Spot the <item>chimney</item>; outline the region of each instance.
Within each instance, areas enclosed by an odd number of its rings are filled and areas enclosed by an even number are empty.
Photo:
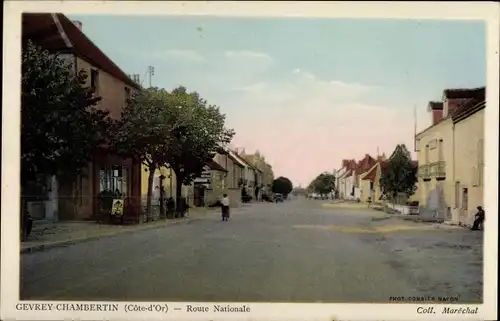
[[[76,21],[72,21],[75,26],[81,31],[82,31],[82,28],[83,26],[81,21],[74,20]]]
[[[440,122],[443,118],[443,110],[432,110],[432,124],[434,125]]]

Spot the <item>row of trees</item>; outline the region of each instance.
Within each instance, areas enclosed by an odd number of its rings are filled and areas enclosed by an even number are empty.
[[[75,75],[67,62],[28,41],[23,44],[22,60],[21,139],[21,188],[26,189],[28,182],[50,175],[55,175],[60,179],[71,180],[81,174],[98,149],[103,148],[125,157],[138,157],[147,168],[149,175],[147,209],[151,213],[152,184],[155,169],[164,166],[172,168],[177,178],[177,204],[180,204],[182,183],[188,184],[203,171],[204,165],[212,159],[218,149],[231,141],[234,131],[225,127],[225,115],[221,113],[219,107],[209,104],[195,92],[189,92],[183,87],[179,87],[169,92],[165,89],[155,88],[144,89],[131,96],[126,105],[119,120],[110,119],[108,112],[96,109],[96,105],[101,99],[95,95],[92,89],[84,86],[87,76],[82,70]]]

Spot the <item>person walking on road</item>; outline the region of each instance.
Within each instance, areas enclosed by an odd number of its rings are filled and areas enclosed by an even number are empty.
[[[478,212],[476,213],[475,218],[476,218],[471,229],[472,230],[479,230],[480,225],[482,227],[483,227],[483,223],[485,219],[485,213],[481,205],[477,207]]]
[[[221,202],[222,217],[222,221],[228,221],[229,217],[229,199],[227,195],[228,194],[224,194],[222,199]]]

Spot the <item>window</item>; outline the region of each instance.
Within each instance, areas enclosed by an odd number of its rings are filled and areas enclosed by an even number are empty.
[[[429,162],[429,147],[428,143],[425,147],[425,164],[428,164]]]
[[[443,139],[440,139],[438,142],[438,159],[439,161],[443,161],[444,160],[443,149]]]
[[[117,194],[117,196],[126,197],[127,193],[127,169],[123,167],[119,166],[113,166],[101,168],[100,173],[100,192],[113,192]]]
[[[91,88],[95,91],[93,92],[98,92],[99,86],[99,73],[97,70],[93,69],[91,69]]]
[[[468,190],[467,188],[463,188],[462,193],[462,209],[464,210],[468,210]]]
[[[460,182],[456,181],[458,182],[455,182],[455,208],[459,208],[460,206]]]

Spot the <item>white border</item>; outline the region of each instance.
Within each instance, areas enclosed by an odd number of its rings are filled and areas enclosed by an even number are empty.
[[[90,1],[5,1],[4,6],[3,115],[2,138],[2,169],[1,268],[1,287],[0,319],[50,320],[71,318],[85,320],[106,319],[209,320],[213,318],[220,320],[328,320],[337,319],[366,320],[372,318],[391,320],[411,319],[418,320],[430,319],[435,320],[450,319],[464,320],[495,319],[497,296],[497,256],[498,198],[498,161],[497,157],[499,112],[498,77],[499,63],[498,59],[499,41],[499,6],[492,2],[412,2],[225,2],[202,2]],[[169,304],[170,313],[124,313],[125,303],[118,303],[120,311],[115,313],[71,312],[43,313],[39,311],[16,311],[19,294],[19,218],[19,144],[20,116],[19,112],[20,82],[20,36],[21,30],[20,15],[22,11],[41,12],[138,14],[200,15],[255,16],[384,18],[453,19],[479,19],[487,22],[487,79],[486,140],[485,197],[485,209],[487,213],[484,253],[484,304],[479,305],[479,315],[446,315],[438,314],[428,315],[416,313],[416,304],[259,304],[249,303],[252,313],[219,313],[189,314],[172,311],[174,306],[185,307],[185,303]]]

